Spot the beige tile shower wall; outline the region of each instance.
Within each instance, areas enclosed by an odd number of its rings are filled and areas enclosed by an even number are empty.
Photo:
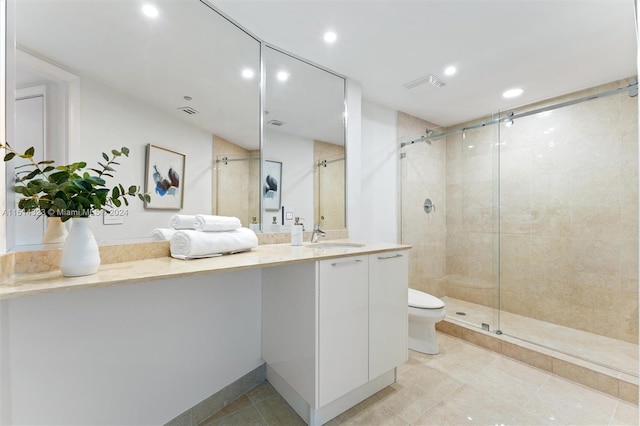
[[[316,165],[314,176],[314,218],[314,224],[320,224],[323,229],[345,229],[345,154],[343,146],[315,140],[314,143],[314,161]],[[321,160],[326,160],[329,162],[326,167],[317,165]]]
[[[460,133],[447,136],[446,163],[446,179],[447,205],[446,226],[447,230],[446,245],[446,292],[448,296],[491,307],[497,306],[496,258],[497,254],[497,213],[496,206],[497,189],[494,178],[497,174],[495,170],[497,166],[496,146],[498,134],[495,125],[470,130]]]
[[[246,161],[232,161],[227,164],[220,162],[214,163],[213,184],[214,191],[213,202],[213,210],[215,214],[227,216],[237,216],[245,227],[257,216],[257,180],[259,165],[257,160],[248,160]],[[252,156],[252,152],[230,142],[218,136],[214,136],[214,159],[219,160],[226,155],[229,159],[249,158],[257,158]]]
[[[400,150],[407,156],[399,161],[402,178],[401,210],[402,242],[414,246],[410,252],[409,273],[409,286],[439,297],[444,296],[444,291],[446,268],[446,240],[445,219],[447,211],[447,203],[445,195],[446,172],[445,167],[446,155],[445,138],[441,138],[430,143],[422,142],[407,146]],[[399,111],[397,118],[397,133],[398,143],[408,142],[424,136],[427,128],[439,132],[436,125]],[[429,214],[424,213],[423,204],[426,198],[430,199],[437,208]]]
[[[638,335],[638,99],[622,94],[594,100],[516,120],[513,127],[500,126],[500,218],[500,308],[510,312],[635,343]],[[491,240],[481,233],[490,232],[493,218],[489,153],[477,151],[476,136],[491,129],[483,129],[479,132],[467,131],[464,142],[460,134],[449,137],[447,143],[447,270],[448,278],[447,295],[490,306],[494,300],[480,289],[492,278]],[[627,85],[625,80],[522,108],[516,113]]]
[[[634,343],[638,342],[638,101],[624,93],[593,100],[519,120],[512,128],[501,128],[501,230],[502,234],[501,261],[501,307],[508,311]],[[588,91],[597,92],[627,85],[625,80]],[[587,94],[583,92],[557,100],[562,101]]]

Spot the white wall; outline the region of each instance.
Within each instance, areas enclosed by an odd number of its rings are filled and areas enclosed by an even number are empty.
[[[146,144],[151,144],[171,149],[186,154],[186,168],[183,183],[185,192],[183,214],[210,214],[212,194],[212,158],[213,135],[116,91],[93,81],[81,79],[80,121],[80,135],[78,144],[69,148],[69,158],[70,162],[85,161],[92,167],[96,167],[98,161],[102,161],[101,153],[127,146],[131,151],[129,158],[123,157],[113,178],[107,181],[109,187],[119,182],[126,188],[131,185],[139,185],[144,189],[145,176]],[[179,212],[175,210],[145,210],[142,202],[137,199],[131,199],[124,225],[103,225],[101,217],[92,218],[91,229],[98,240],[148,237],[152,229],[158,227],[167,227],[170,216]]]
[[[9,356],[10,377],[3,376],[3,383],[11,383],[9,401],[3,401],[12,409],[6,424],[55,425],[152,425],[163,424],[262,364],[261,353],[261,270],[244,271],[26,297],[1,302],[7,314],[2,320],[2,350]]]
[[[396,128],[397,111],[366,101],[362,101],[362,134],[360,163],[361,171],[361,179],[360,219],[358,239],[365,239],[369,241],[374,241],[395,243],[399,241],[397,225],[398,215],[398,148]]]
[[[294,215],[304,219],[305,230],[313,230],[314,212],[314,140],[266,129],[264,129],[264,146],[263,159],[268,160],[282,162],[282,194],[281,205],[285,207],[285,211],[293,211]],[[281,212],[271,211],[263,211],[264,225],[270,225],[272,216],[276,216],[279,224],[281,224]],[[286,226],[292,223],[285,222]]]

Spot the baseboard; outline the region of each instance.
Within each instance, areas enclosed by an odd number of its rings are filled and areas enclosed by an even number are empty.
[[[215,393],[166,423],[165,426],[197,426],[218,412],[231,402],[235,400],[254,387],[266,380],[266,364],[262,365],[243,376],[219,391]]]

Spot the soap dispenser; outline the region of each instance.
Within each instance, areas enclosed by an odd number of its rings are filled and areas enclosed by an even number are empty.
[[[295,217],[295,221],[291,228],[291,244],[294,246],[301,246],[303,243],[303,232],[304,228],[301,222],[299,217]]]

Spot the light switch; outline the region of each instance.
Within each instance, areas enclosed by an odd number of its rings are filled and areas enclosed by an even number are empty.
[[[123,213],[120,211],[113,211],[110,213],[106,213],[106,211],[103,215],[103,224],[106,225],[113,225],[124,224],[124,215],[117,213]]]

